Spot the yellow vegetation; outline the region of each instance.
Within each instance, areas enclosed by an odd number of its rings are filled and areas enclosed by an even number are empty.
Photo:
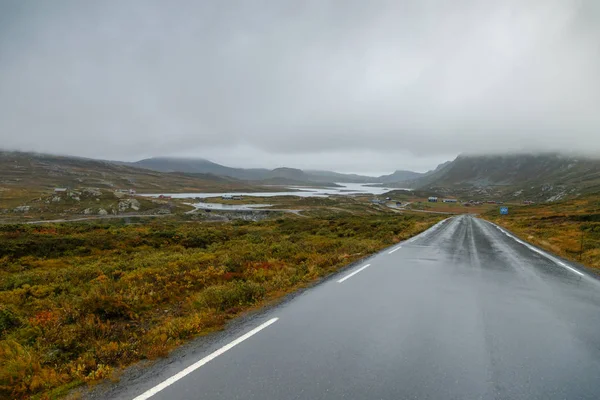
[[[557,203],[528,206],[510,207],[510,214],[505,216],[497,215],[497,210],[483,216],[507,228],[528,241],[570,260],[577,261],[591,268],[600,268],[600,199],[596,197],[588,197],[586,198]]]
[[[0,398],[54,397],[55,389],[113,377],[116,370],[139,360],[160,357],[190,338],[222,328],[227,320],[246,310],[273,300],[331,273],[349,263],[416,234],[438,221],[441,217],[426,215],[345,216],[325,218],[282,219],[252,223],[211,224],[155,221],[147,225],[125,225],[119,222],[91,224],[65,224],[50,226],[0,225]]]

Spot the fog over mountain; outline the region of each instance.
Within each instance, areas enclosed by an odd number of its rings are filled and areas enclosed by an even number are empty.
[[[153,156],[204,157],[232,167],[287,167],[381,174],[403,169],[423,172],[461,153],[496,153],[522,151],[571,151],[588,154],[600,154],[600,2],[594,0],[420,1],[315,0],[311,1],[207,1],[114,0],[96,1],[0,1],[0,138],[3,148],[38,151],[132,161]]]

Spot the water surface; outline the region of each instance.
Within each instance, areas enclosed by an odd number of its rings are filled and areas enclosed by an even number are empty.
[[[199,192],[191,193],[162,193],[161,195],[170,196],[173,198],[201,198],[220,197],[224,195],[236,195],[258,197],[293,196],[306,197],[328,197],[332,195],[356,195],[365,194],[380,195],[392,190],[411,190],[395,188],[367,186],[372,184],[350,183],[336,183],[340,187],[322,188],[317,188],[294,186],[288,186],[284,188],[295,190],[293,191],[265,192],[254,192],[250,193],[244,192],[221,192],[203,193]],[[161,194],[145,194],[142,196],[157,197]]]

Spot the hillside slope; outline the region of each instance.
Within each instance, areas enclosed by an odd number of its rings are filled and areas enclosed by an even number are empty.
[[[182,191],[227,189],[233,187],[237,189],[250,186],[234,179],[207,174],[196,174],[192,176],[180,173],[165,173],[102,161],[82,158],[18,152],[0,152],[0,188],[4,191],[11,189],[38,191],[52,190],[57,187],[77,188],[82,187],[91,187],[109,189],[134,189],[141,192]]]
[[[394,183],[410,181],[417,179],[421,177],[425,176],[425,174],[411,171],[401,170],[397,170],[393,173],[388,175],[383,175],[377,178],[377,182],[382,183]]]
[[[193,158],[157,157],[142,160],[132,163],[132,165],[142,168],[163,172],[178,172],[211,174],[221,176],[226,176],[242,180],[257,180],[269,178],[268,174],[272,171],[265,169],[253,169],[233,168],[218,164],[205,159]]]
[[[585,158],[578,158],[556,154],[517,154],[511,155],[477,156],[459,156],[452,162],[434,172],[412,182],[413,186],[422,189],[434,189],[442,192],[455,191],[468,192],[515,198],[528,198],[551,201],[566,197],[589,193],[600,192],[600,160]]]
[[[309,183],[329,184],[333,182],[354,183],[370,183],[385,182],[378,178],[353,174],[346,174],[329,171],[316,170],[312,171],[311,170],[305,171],[300,169],[285,167],[276,168],[272,170],[261,168],[250,169],[229,167],[204,159],[165,157],[156,157],[142,160],[130,164],[138,167],[165,172],[177,172],[208,173],[221,176],[226,176],[245,181],[265,181],[272,180],[284,184],[295,184],[299,182]],[[409,171],[406,171],[411,174],[416,174]]]

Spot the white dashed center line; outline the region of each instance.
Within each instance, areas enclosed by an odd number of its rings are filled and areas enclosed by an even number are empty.
[[[341,283],[355,275],[362,271],[371,265],[372,264],[367,264],[353,272],[341,279],[336,282]]]
[[[278,321],[278,318],[273,318],[257,327],[207,356],[176,374],[154,387],[133,399],[134,400],[145,400],[153,396],[186,376],[237,345],[246,340],[277,321]]]

